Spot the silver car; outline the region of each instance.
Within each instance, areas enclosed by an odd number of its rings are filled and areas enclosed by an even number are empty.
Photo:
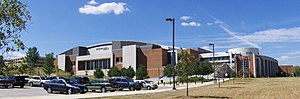
[[[141,85],[143,89],[146,89],[151,90],[152,89],[153,90],[158,88],[158,86],[156,83],[155,85],[153,81],[145,80],[135,80],[135,82],[137,82]]]

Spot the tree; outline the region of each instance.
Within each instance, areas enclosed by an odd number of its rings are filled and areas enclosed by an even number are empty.
[[[28,72],[29,67],[26,63],[25,58],[21,58],[21,61],[20,65],[17,70],[18,70],[18,73],[23,74]]]
[[[293,67],[293,71],[295,75],[295,76],[299,77],[300,75],[300,66],[295,66]]]
[[[194,71],[193,69],[194,69],[192,65],[193,63],[191,59],[193,59],[193,56],[184,50],[181,49],[180,53],[178,55],[180,59],[179,63],[178,63],[176,68],[178,73],[177,73],[179,77],[178,78],[179,81],[183,81],[187,82],[187,89],[186,93],[188,97],[189,94],[188,93],[188,88],[189,80],[188,76],[191,76],[192,75]]]
[[[28,21],[32,20],[31,19],[31,17],[28,10],[27,11],[27,7],[25,4],[21,3],[21,0],[0,0],[0,19],[1,23],[0,28],[0,49],[3,56],[3,53],[11,51],[15,51],[24,50],[25,48],[24,44],[21,40],[20,37],[20,33],[24,30],[26,29]]]
[[[139,65],[139,66],[136,72],[136,78],[137,80],[141,80],[149,78],[146,67],[143,65]]]
[[[16,70],[16,66],[15,66],[13,61],[11,61],[7,64],[9,65],[6,65],[3,59],[3,56],[0,56],[0,74],[5,76],[9,76],[11,74],[10,71],[12,70]]]
[[[133,78],[135,76],[135,72],[133,68],[130,66],[129,67],[127,70],[127,75],[129,78]]]
[[[52,72],[53,74],[55,66],[54,65],[54,56],[53,58],[54,54],[52,52],[50,53],[45,55],[46,57],[44,61],[43,69],[44,73],[48,74],[46,75],[51,75]]]
[[[206,60],[206,61],[201,62],[200,64],[203,69],[203,74],[201,75],[206,75],[210,74],[214,72],[214,69],[211,63]]]
[[[104,74],[101,68],[97,68],[95,72],[94,73],[94,77],[97,78],[103,78]]]
[[[36,47],[31,47],[33,48],[28,48],[28,51],[26,53],[25,59],[27,63],[30,67],[30,74],[33,74],[34,72],[34,68],[37,66],[35,65],[37,61],[39,58],[39,50],[38,52]]]
[[[127,69],[123,67],[120,71],[120,76],[127,76]]]
[[[120,76],[121,74],[120,75],[120,70],[116,67],[115,66],[108,71],[108,75],[109,77]]]
[[[169,64],[170,65],[165,66],[164,68],[163,75],[168,77],[172,77],[173,75],[173,66]]]

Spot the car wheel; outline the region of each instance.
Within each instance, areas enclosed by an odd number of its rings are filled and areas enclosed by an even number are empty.
[[[71,95],[73,92],[71,88],[70,87],[67,91],[67,94]]]
[[[110,90],[110,92],[115,92],[115,90]]]
[[[130,86],[129,89],[130,91],[134,91],[136,89],[132,86]]]
[[[48,87],[47,90],[48,93],[52,93],[52,88],[50,87]]]
[[[101,87],[100,90],[101,93],[105,93],[106,92],[106,88],[105,87]]]
[[[13,88],[14,87],[13,84],[9,84],[9,88]]]
[[[24,88],[24,84],[23,86],[20,86],[20,88]]]
[[[44,83],[41,83],[40,86],[43,87],[44,85]]]
[[[29,84],[32,88],[33,87],[33,83],[32,82]]]
[[[149,86],[147,86],[147,89],[149,90],[153,89]]]
[[[122,91],[124,89],[119,89],[119,91]]]

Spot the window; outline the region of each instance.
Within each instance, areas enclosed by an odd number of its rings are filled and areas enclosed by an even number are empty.
[[[85,70],[85,62],[83,61],[79,61],[78,64],[78,70]]]
[[[117,57],[116,60],[116,64],[122,64],[122,57]]]

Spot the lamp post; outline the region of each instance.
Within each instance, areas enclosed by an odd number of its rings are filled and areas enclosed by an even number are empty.
[[[215,59],[214,54],[215,56],[214,51],[214,44],[211,43],[208,45],[213,47],[213,61],[214,73],[214,82],[216,85],[216,81],[215,78],[216,80],[215,71]]]
[[[166,18],[165,21],[170,22],[172,22],[172,49],[171,60],[171,64],[173,67],[173,90],[176,90],[175,83],[175,58],[174,43],[174,39],[175,33],[174,35],[175,29],[175,19],[173,18]]]

